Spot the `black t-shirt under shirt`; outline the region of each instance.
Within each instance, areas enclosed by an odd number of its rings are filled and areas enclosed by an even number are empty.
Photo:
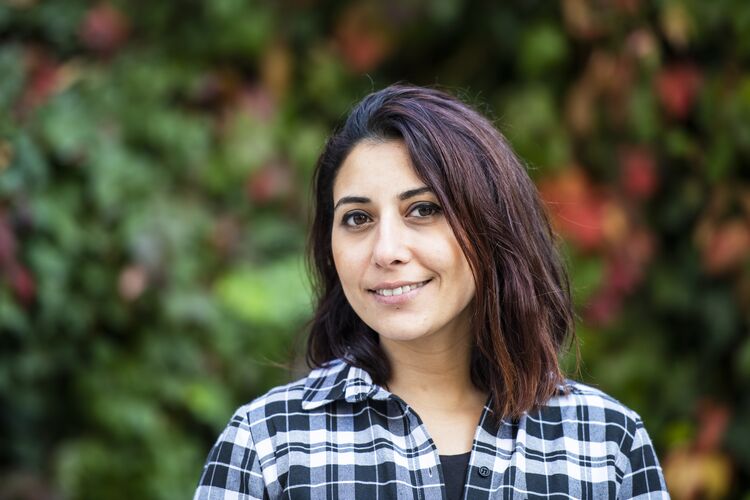
[[[448,500],[459,500],[462,496],[465,480],[465,476],[471,452],[458,455],[440,455],[439,458],[442,465]]]

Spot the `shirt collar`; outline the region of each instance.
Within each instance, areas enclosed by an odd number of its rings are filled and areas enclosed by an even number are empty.
[[[371,376],[365,370],[348,364],[343,359],[336,359],[319,368],[312,370],[306,380],[301,405],[303,410],[312,410],[341,399],[349,403],[355,403],[369,398],[376,399],[387,399],[391,394],[381,387],[373,383]]]

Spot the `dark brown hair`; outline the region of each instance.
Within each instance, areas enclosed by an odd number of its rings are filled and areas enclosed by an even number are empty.
[[[359,318],[346,300],[332,259],[333,185],[338,169],[354,146],[364,140],[403,140],[418,177],[433,190],[472,269],[477,290],[472,318],[475,343],[472,353],[471,380],[478,388],[491,392],[494,416],[516,418],[526,411],[545,403],[564,381],[557,357],[566,336],[574,337],[574,317],[568,278],[540,197],[525,168],[502,135],[487,119],[459,100],[439,90],[403,85],[394,85],[366,96],[351,112],[343,125],[329,138],[317,164],[313,183],[315,210],[307,254],[318,300],[308,340],[307,361],[311,367],[321,366],[335,358],[345,358],[351,364],[365,369],[377,384],[383,385],[390,379],[390,362],[380,345],[378,335]]]

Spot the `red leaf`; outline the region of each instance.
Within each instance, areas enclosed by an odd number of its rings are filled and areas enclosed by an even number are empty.
[[[32,302],[36,293],[36,287],[34,279],[29,270],[17,263],[10,271],[11,283],[14,293],[19,302],[26,306]]]
[[[700,423],[699,432],[695,444],[696,448],[701,451],[711,451],[719,449],[731,415],[729,409],[726,405],[708,400],[704,400],[699,403],[698,416]]]
[[[247,112],[252,116],[257,117],[264,121],[270,121],[276,111],[276,102],[273,96],[268,90],[261,86],[247,86],[242,89],[237,96],[239,108]]]
[[[683,63],[670,66],[663,69],[658,75],[656,79],[656,89],[661,103],[666,113],[670,116],[677,119],[684,119],[689,113],[692,108],[693,104],[701,83],[701,75],[698,69],[692,64]]]
[[[18,104],[18,111],[21,115],[25,115],[37,107],[43,104],[60,86],[61,77],[59,64],[45,52],[38,49],[32,48],[27,51],[25,55],[25,61],[27,76],[27,84],[21,97]]]
[[[636,14],[640,8],[640,0],[615,0],[614,4],[617,9],[623,12],[630,14]]]
[[[611,289],[605,287],[594,295],[586,307],[584,313],[587,322],[593,326],[605,326],[609,324],[618,316],[622,306],[622,296],[617,292]]]
[[[654,193],[658,185],[658,179],[656,171],[656,161],[653,152],[649,149],[645,147],[628,147],[622,149],[619,154],[619,160],[621,168],[621,182],[626,193],[631,197],[638,199],[646,199],[651,197]]]
[[[0,269],[9,268],[15,265],[16,239],[8,220],[4,213],[0,212]]]
[[[248,180],[247,185],[247,192],[250,199],[257,204],[265,204],[283,197],[287,195],[291,192],[293,185],[293,181],[292,174],[288,165],[277,162],[273,162],[268,164],[252,174]]]
[[[747,221],[739,218],[735,218],[718,225],[707,225],[703,227],[703,233],[699,239],[699,243],[702,247],[702,258],[704,267],[710,274],[718,274],[735,268],[750,257],[750,226]]]
[[[631,294],[642,281],[645,275],[645,270],[654,253],[654,245],[652,235],[644,230],[637,230],[630,233],[624,240],[622,245],[614,248],[608,259],[607,274],[608,286],[624,294]]]
[[[87,13],[79,29],[79,35],[85,46],[91,50],[105,54],[110,54],[120,47],[127,39],[129,31],[129,21],[124,14],[109,3],[103,2],[90,9]]]
[[[353,71],[358,73],[371,71],[380,64],[385,57],[390,53],[392,48],[391,37],[381,13],[377,8],[377,4],[368,4],[360,3],[351,5],[340,18],[337,24],[335,37],[338,47],[347,66]]]
[[[540,182],[539,187],[543,199],[550,209],[553,223],[556,229],[565,237],[571,239],[581,250],[595,250],[603,245],[605,237],[604,221],[606,208],[606,200],[599,190],[594,187],[580,168],[570,168],[555,177],[546,179]]]

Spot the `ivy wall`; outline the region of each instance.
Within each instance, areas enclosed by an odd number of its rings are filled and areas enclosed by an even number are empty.
[[[210,0],[153,1],[7,0],[0,7],[0,498],[71,499],[189,498],[210,446],[237,406],[301,373],[280,366],[304,348],[304,326],[311,309],[302,256],[309,217],[309,177],[328,132],[362,95],[397,81],[443,86],[490,115],[528,164],[566,244],[578,309],[583,381],[597,385],[640,413],[653,437],[674,498],[741,498],[750,487],[750,54],[750,8],[745,0],[691,0],[435,1]]]

